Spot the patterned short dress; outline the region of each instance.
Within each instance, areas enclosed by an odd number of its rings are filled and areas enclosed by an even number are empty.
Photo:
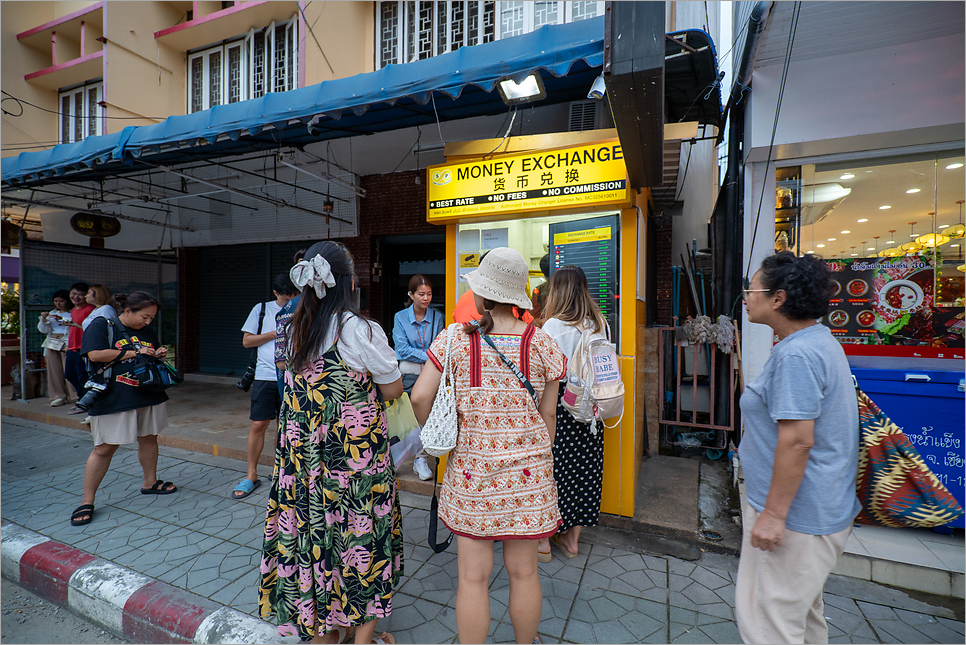
[[[556,432],[553,446],[554,462],[554,476],[558,489],[558,505],[562,520],[561,533],[575,526],[589,527],[598,525],[602,493],[604,439],[603,424],[599,419],[595,421],[597,431],[595,435],[591,430],[591,424],[578,422],[562,404],[562,396],[565,385],[561,382],[556,412]]]
[[[453,339],[453,368],[460,426],[457,445],[449,455],[440,495],[439,516],[446,526],[457,535],[480,539],[532,539],[549,536],[556,532],[560,522],[549,431],[527,390],[476,331],[470,335],[457,331]],[[558,380],[566,375],[566,357],[549,335],[530,325],[523,335],[489,335],[501,352],[518,366],[541,398],[547,381]],[[440,370],[446,350],[446,334],[440,334],[431,346],[429,357]]]
[[[348,368],[334,344],[305,373],[285,372],[286,389],[281,412],[282,423],[266,517],[258,603],[262,619],[277,618],[280,636],[298,635],[303,641],[341,626],[359,625],[391,613],[392,596],[403,572],[402,520],[387,437],[385,411],[370,375]]]

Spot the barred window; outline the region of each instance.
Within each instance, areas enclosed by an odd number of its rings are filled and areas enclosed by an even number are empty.
[[[599,1],[477,1],[406,1],[378,1],[377,13],[379,24],[376,30],[376,67],[381,68],[389,64],[410,62],[454,51],[464,46],[474,45],[528,33],[545,25],[572,22],[603,15],[605,2]]]
[[[274,23],[259,31],[252,30],[246,35],[232,39],[224,44],[189,53],[188,71],[189,75],[189,87],[188,108],[189,113],[207,109],[216,106],[261,97],[268,91],[281,92],[297,88],[298,60],[296,26],[298,21],[294,18],[284,23]]]
[[[103,123],[103,109],[100,104],[103,100],[103,82],[97,82],[84,85],[60,92],[60,108],[59,139],[61,143],[79,142],[89,136],[104,134]]]

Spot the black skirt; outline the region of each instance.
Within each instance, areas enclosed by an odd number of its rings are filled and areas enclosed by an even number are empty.
[[[564,386],[561,382],[556,412],[556,431],[553,444],[554,476],[557,486],[558,506],[562,520],[560,531],[565,531],[574,526],[597,526],[601,503],[603,464],[603,424],[596,420],[597,434],[591,433],[591,424],[577,422],[561,403]]]

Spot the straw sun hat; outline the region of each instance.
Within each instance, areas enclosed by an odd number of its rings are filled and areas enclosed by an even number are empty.
[[[515,305],[526,310],[531,309],[532,303],[526,292],[526,287],[529,271],[527,263],[519,252],[507,247],[499,247],[488,252],[476,270],[466,274],[465,278],[473,293],[494,302]]]

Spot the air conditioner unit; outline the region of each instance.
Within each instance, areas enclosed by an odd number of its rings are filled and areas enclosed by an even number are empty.
[[[570,103],[568,132],[576,132],[598,129],[600,128],[598,118],[601,101],[595,100],[587,100],[583,101],[575,101]]]

